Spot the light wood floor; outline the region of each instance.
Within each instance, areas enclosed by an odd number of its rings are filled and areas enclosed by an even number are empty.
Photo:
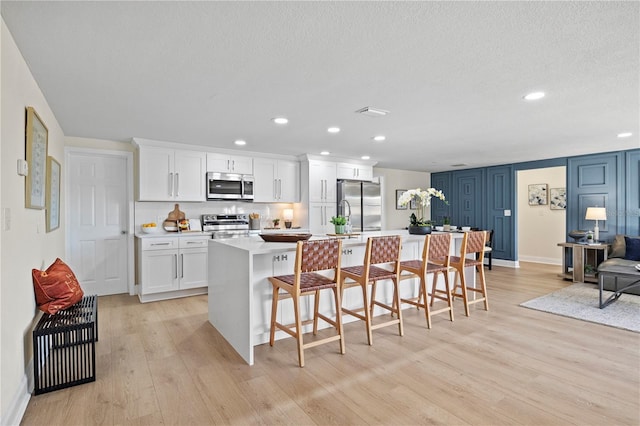
[[[519,303],[570,284],[555,277],[560,268],[525,263],[520,269],[494,267],[487,275],[491,311],[485,312],[479,304],[472,307],[471,317],[464,317],[462,302],[456,301],[455,322],[449,322],[446,314],[434,317],[432,330],[428,330],[421,310],[405,309],[405,337],[399,337],[395,326],[374,331],[374,346],[368,347],[362,322],[346,324],[347,354],[338,354],[338,342],[306,350],[306,368],[298,368],[294,339],[286,339],[256,348],[256,365],[248,367],[207,321],[207,295],[141,305],[135,296],[100,297],[100,340],[97,345],[97,382],[32,397],[22,422],[26,425],[160,424],[173,425],[236,424],[462,424],[486,425],[511,424],[640,425],[640,334],[521,308]]]

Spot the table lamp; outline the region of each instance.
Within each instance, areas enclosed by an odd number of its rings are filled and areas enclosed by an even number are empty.
[[[283,217],[286,229],[287,228],[291,228],[292,224],[293,214],[293,209],[284,209],[283,212]]]
[[[587,207],[585,219],[588,220],[594,220],[596,221],[594,229],[594,240],[595,242],[599,241],[599,233],[598,220],[606,220],[606,208],[602,207]]]

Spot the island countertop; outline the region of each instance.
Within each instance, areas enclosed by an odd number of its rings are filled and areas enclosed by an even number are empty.
[[[258,235],[250,235],[252,236],[241,238],[216,239],[209,242],[226,245],[226,246],[245,251],[249,254],[266,254],[287,251],[295,251],[296,246],[296,242],[266,242]],[[343,248],[364,245],[369,237],[401,235],[403,244],[409,242],[423,242],[426,235],[416,235],[410,234],[405,230],[386,230],[384,231],[373,231],[361,233],[359,235],[348,237],[335,237],[324,234],[316,234],[312,235],[311,240],[316,240],[332,238],[342,238],[342,242]],[[451,234],[454,240],[463,238],[463,232],[452,232],[446,234]],[[433,232],[433,234],[439,234],[445,232]]]

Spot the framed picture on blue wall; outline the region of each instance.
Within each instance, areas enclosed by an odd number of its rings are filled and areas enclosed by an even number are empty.
[[[550,188],[549,192],[550,200],[550,210],[565,210],[567,206],[566,197],[566,188]]]

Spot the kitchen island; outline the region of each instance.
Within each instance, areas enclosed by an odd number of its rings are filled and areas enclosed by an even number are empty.
[[[248,364],[254,365],[254,346],[269,342],[272,288],[268,280],[269,276],[292,274],[295,257],[296,243],[264,242],[258,235],[244,238],[209,240],[209,289],[208,293],[209,321]],[[420,259],[422,252],[424,235],[409,235],[406,230],[369,232],[356,237],[343,238],[342,266],[362,265],[367,238],[372,236],[402,235],[402,260]],[[361,302],[361,293],[356,287],[344,291],[343,306],[350,308],[358,307]],[[401,282],[401,298],[416,297],[418,289],[418,280],[414,279]],[[291,302],[284,301],[278,310],[279,323],[293,323],[293,310]],[[377,296],[391,305],[392,295],[392,283],[380,282],[377,288]],[[331,317],[336,314],[332,298],[327,293],[320,301],[320,311]],[[312,313],[312,297],[302,301],[301,318],[308,318]],[[453,233],[452,254],[459,253],[463,233]],[[471,267],[464,271],[468,285],[475,285],[475,269]],[[279,339],[290,336],[281,331],[277,331],[275,337]],[[344,323],[357,320],[349,315],[343,317]],[[314,235],[312,239],[330,238],[322,235]],[[375,309],[373,315],[379,315],[386,311]],[[305,333],[311,331],[311,324],[304,328]],[[321,327],[329,327],[326,323],[320,322]],[[449,279],[453,287],[453,272]]]

